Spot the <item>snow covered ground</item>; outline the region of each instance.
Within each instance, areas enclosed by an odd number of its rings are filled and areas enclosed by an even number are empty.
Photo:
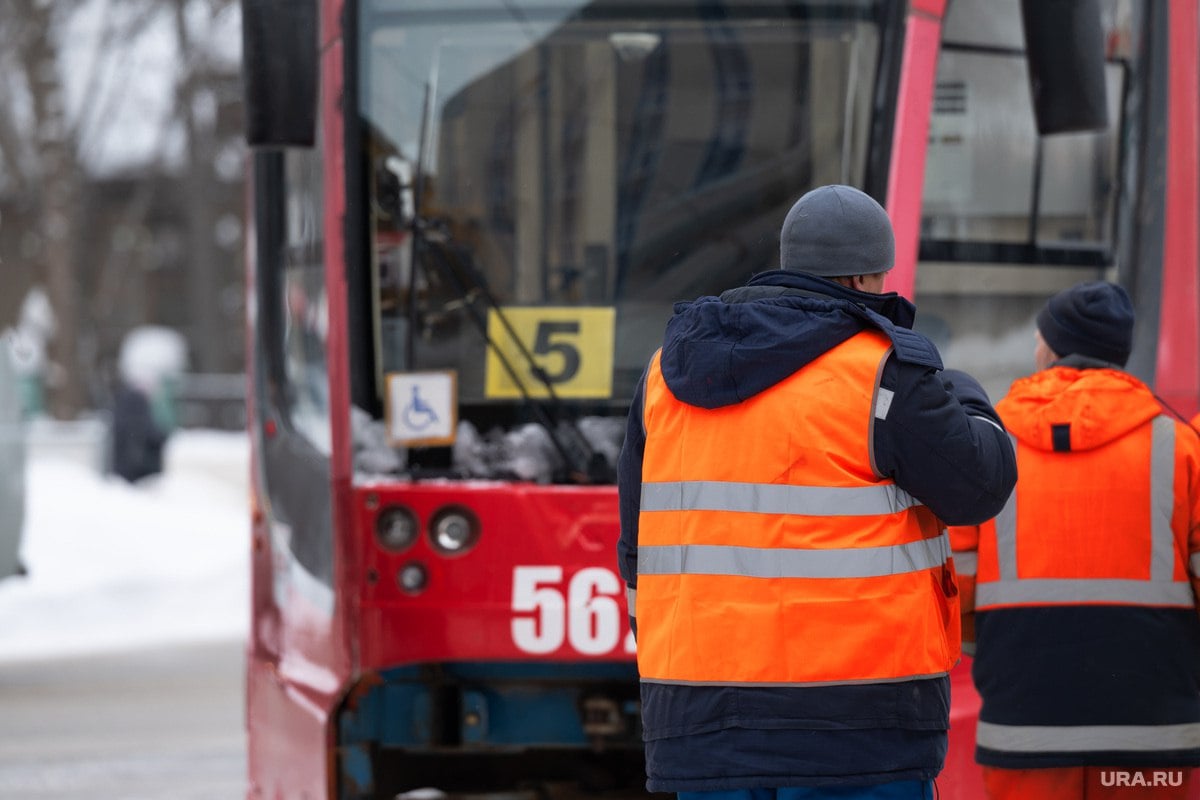
[[[30,574],[0,580],[0,661],[110,651],[133,647],[245,637],[248,626],[249,515],[248,442],[244,433],[187,430],[174,432],[166,448],[164,473],[133,486],[114,476],[102,474],[95,448],[71,446],[71,436],[56,436],[52,427],[31,434],[27,472],[23,560]]]

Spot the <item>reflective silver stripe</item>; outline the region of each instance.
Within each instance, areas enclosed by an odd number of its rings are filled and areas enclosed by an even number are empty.
[[[988,423],[1003,433],[1007,433],[1003,427],[995,421],[987,417],[975,415],[968,415],[970,418],[979,420]]]
[[[961,574],[974,576],[977,570],[977,553],[972,551],[953,551],[952,555],[957,573]]]
[[[894,392],[881,386],[883,371],[894,350],[890,345],[877,365],[872,387],[873,397],[872,402],[873,412],[868,422],[868,459],[872,474],[879,478],[883,477],[877,463],[875,450],[876,428],[876,420],[886,419],[891,404],[894,397]]]
[[[979,746],[1001,751],[1018,752],[1153,751],[1200,748],[1200,723],[1190,723],[1166,725],[1072,726],[1011,726],[979,721],[977,725],[976,742]]]
[[[1151,555],[1151,581],[1170,581],[1174,575],[1175,561],[1175,542],[1171,522],[1174,507],[1175,445],[1175,423],[1169,416],[1161,415],[1153,419],[1150,479],[1151,501],[1150,505]]]
[[[1004,506],[995,519],[995,525],[999,576],[1001,580],[1014,580],[1018,577],[1017,572],[1016,539],[1016,498],[1017,490],[1014,488]]]
[[[921,504],[917,500],[894,484],[887,484],[857,487],[821,487],[711,481],[685,481],[681,482],[651,482],[642,484],[641,512],[699,510],[818,516],[869,516],[895,513]]]
[[[630,587],[627,586],[626,593],[628,616],[635,616],[636,610],[636,601],[637,593],[636,588]]]
[[[1195,601],[1190,583],[1185,581],[1173,582],[1120,579],[1022,579],[1018,580],[980,583],[976,588],[976,608],[982,610],[985,606],[1027,603],[1113,603],[1152,606],[1191,606]]]
[[[1016,517],[1017,487],[1014,487],[1005,504],[994,520],[996,537],[999,580],[1017,579],[1016,532]],[[1010,432],[1009,437],[1015,454],[1018,450],[1019,444],[1017,438]]]
[[[884,387],[880,387],[877,393],[874,411],[874,418],[882,420],[886,420],[891,405],[894,398],[894,392]]]
[[[861,578],[910,573],[943,565],[950,554],[948,536],[944,533],[937,537],[900,545],[863,548],[803,549],[761,548],[715,545],[686,545],[642,546],[638,552],[638,575],[720,575],[762,578]]]

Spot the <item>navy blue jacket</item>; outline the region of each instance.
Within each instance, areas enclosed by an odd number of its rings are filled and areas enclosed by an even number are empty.
[[[772,386],[864,329],[880,329],[892,339],[893,351],[882,372],[881,386],[895,393],[885,418],[874,420],[873,458],[876,470],[922,502],[947,524],[977,524],[999,513],[1016,481],[1015,455],[1001,422],[979,384],[964,373],[946,373],[934,344],[911,330],[915,309],[896,294],[869,295],[805,273],[776,270],[759,274],[737,290],[676,305],[662,348],[661,367],[667,386],[680,401],[708,409],[739,403]],[[649,791],[687,791],[815,785],[860,785],[898,780],[931,780],[941,770],[947,747],[950,681],[946,677],[884,684],[807,687],[713,687],[642,683],[643,733],[646,744]],[[643,427],[644,377],[631,406],[618,474],[621,532],[618,548],[619,568],[628,586],[636,588],[638,519],[645,434]]]

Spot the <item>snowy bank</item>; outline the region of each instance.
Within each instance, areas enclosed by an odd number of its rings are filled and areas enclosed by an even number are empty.
[[[248,444],[245,434],[210,431],[178,430],[167,443],[164,473],[133,486],[112,475],[101,474],[90,460],[71,456],[71,449],[54,447],[44,432],[30,440],[23,556],[29,575],[0,580],[0,660],[87,653],[161,644],[244,637],[248,628],[249,521]]]

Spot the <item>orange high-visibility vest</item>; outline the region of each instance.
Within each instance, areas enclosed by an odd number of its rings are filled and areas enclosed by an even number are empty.
[[[1195,601],[1188,573],[1188,536],[1192,520],[1186,460],[1191,448],[1177,447],[1177,423],[1164,413],[1102,447],[1084,450],[1037,450],[1017,439],[1016,448],[1020,481],[1000,514],[980,527],[975,594],[976,611],[1010,607],[1061,605],[1116,605],[1193,608]]]
[[[736,405],[709,410],[678,401],[666,385],[656,353],[647,372],[644,413],[646,436],[639,521],[636,608],[639,670],[643,681],[671,683],[789,685],[883,682],[944,675],[959,658],[958,617],[947,539],[933,513],[892,482],[875,474],[870,457],[874,416],[891,392],[878,384],[891,344],[882,332],[861,332],[771,388]]]

